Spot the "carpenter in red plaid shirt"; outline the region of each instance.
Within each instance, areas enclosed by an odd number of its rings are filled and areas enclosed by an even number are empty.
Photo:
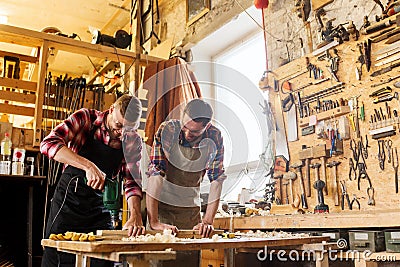
[[[138,98],[127,95],[123,95],[112,104],[109,110],[102,112],[96,110],[82,109],[77,111],[53,129],[51,133],[42,141],[40,148],[42,153],[54,160],[64,163],[65,167],[56,187],[52,200],[46,228],[45,238],[49,238],[50,234],[69,231],[80,232],[95,232],[96,230],[109,229],[113,227],[110,212],[104,207],[102,192],[107,178],[111,183],[118,173],[123,173],[125,194],[130,212],[130,217],[123,227],[128,229],[128,235],[144,234],[140,205],[141,207],[142,192],[139,186],[140,180],[139,162],[141,158],[142,142],[136,131],[142,112],[141,102]],[[43,255],[42,266],[74,266],[75,258],[71,254],[58,252],[54,249],[46,247]],[[92,265],[101,267],[112,266],[111,262],[100,260],[92,260]]]

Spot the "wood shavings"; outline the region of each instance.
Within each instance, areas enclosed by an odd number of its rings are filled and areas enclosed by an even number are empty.
[[[101,237],[97,237],[92,233],[94,232],[87,233],[89,234],[83,233],[71,232],[67,232],[64,234],[50,234],[49,239],[57,241],[95,241],[101,239]]]
[[[157,233],[154,235],[148,234],[135,237],[131,236],[132,237],[123,237],[122,240],[125,241],[147,242],[167,243],[172,243],[176,242],[178,238],[173,233],[172,235],[172,230],[168,229],[164,229],[163,234],[159,233]]]
[[[221,238],[218,234],[214,234],[212,237],[212,241],[215,242],[216,242]]]
[[[236,235],[240,235],[243,237],[247,237],[266,238],[285,238],[304,237],[309,237],[309,234],[303,233],[292,233],[281,231],[263,232],[259,230],[258,229],[255,233],[251,230],[245,233],[239,232],[235,232]]]

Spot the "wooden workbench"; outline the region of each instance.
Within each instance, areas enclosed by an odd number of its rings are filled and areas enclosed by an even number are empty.
[[[156,259],[160,259],[157,254],[161,255],[164,259],[168,259],[168,256],[175,256],[170,252],[185,250],[224,249],[225,267],[233,266],[233,249],[242,248],[258,248],[287,247],[300,246],[306,244],[311,244],[320,243],[328,240],[328,237],[303,237],[281,238],[255,238],[241,237],[243,238],[225,239],[220,239],[216,242],[211,239],[184,239],[186,240],[170,243],[142,242],[115,240],[107,240],[91,242],[67,241],[57,241],[46,239],[41,240],[43,246],[56,248],[60,251],[71,253],[76,255],[76,266],[82,266],[81,264],[88,261],[89,257],[112,260],[120,260],[127,261],[132,266],[138,266],[134,264],[141,266],[146,266],[146,259],[145,254],[153,255]],[[328,266],[326,260],[322,259],[318,259],[317,266]]]

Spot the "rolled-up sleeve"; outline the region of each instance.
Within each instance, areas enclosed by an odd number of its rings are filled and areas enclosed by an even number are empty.
[[[70,145],[70,149],[76,152],[85,140],[86,134],[90,129],[91,125],[90,112],[86,109],[81,109],[76,112],[70,116],[65,120],[54,128],[49,135],[44,138],[40,145],[40,149],[41,153],[52,159],[53,159],[56,154],[62,147]]]
[[[211,182],[217,180],[223,181],[226,177],[225,171],[223,163],[224,159],[224,150],[223,139],[221,133],[217,128],[214,127],[210,129],[210,134],[209,138],[211,138],[216,146],[216,150],[212,153],[211,154],[210,159],[207,165],[207,175],[209,179]]]
[[[142,179],[141,175],[140,166],[142,147],[142,142],[141,138],[135,130],[130,132],[124,133],[123,143],[124,155],[125,160],[122,165],[122,169],[124,176],[124,188],[126,200],[127,199],[132,196],[138,196],[141,198],[143,197],[142,192]]]
[[[165,151],[167,151],[171,145],[174,136],[175,128],[173,122],[163,122],[160,126],[156,134],[155,135],[153,145],[151,150],[150,159],[150,163],[148,169],[147,176],[155,176],[159,175],[164,176],[167,169],[167,160],[165,155]]]

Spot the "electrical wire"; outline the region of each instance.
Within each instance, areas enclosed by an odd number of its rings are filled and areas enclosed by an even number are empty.
[[[286,40],[279,38],[275,36],[271,33],[263,28],[263,26],[254,19],[240,3],[236,0],[234,0],[239,6],[248,16],[251,20],[253,20],[256,25],[266,33],[270,36],[276,40],[280,42],[291,43],[293,43],[293,41],[292,41],[294,38]],[[303,29],[299,29],[301,30],[297,31],[294,37],[295,37],[299,35],[299,32]]]
[[[107,79],[111,79],[115,77],[108,77],[102,73],[98,70],[94,63],[89,56],[86,56],[90,62],[97,74]],[[124,79],[124,77],[130,70],[133,65],[136,61],[136,58],[134,58],[132,62],[129,66],[125,72],[126,73],[120,74],[120,76],[124,83],[126,89],[127,88],[128,88],[126,83]],[[122,63],[119,57],[119,56],[116,45],[115,47],[113,44],[112,46],[117,57],[117,60],[119,64],[123,64]],[[79,35],[78,34],[77,36],[80,41],[81,39]]]
[[[78,179],[76,181],[77,184],[78,182],[78,180],[80,176],[79,175],[75,175],[77,176],[72,177],[70,181],[68,182],[64,196],[62,203],[53,220],[50,226],[49,231],[50,233],[51,231],[55,221],[57,218],[63,207],[65,203],[66,198],[68,194],[68,189],[71,183],[74,179]]]

